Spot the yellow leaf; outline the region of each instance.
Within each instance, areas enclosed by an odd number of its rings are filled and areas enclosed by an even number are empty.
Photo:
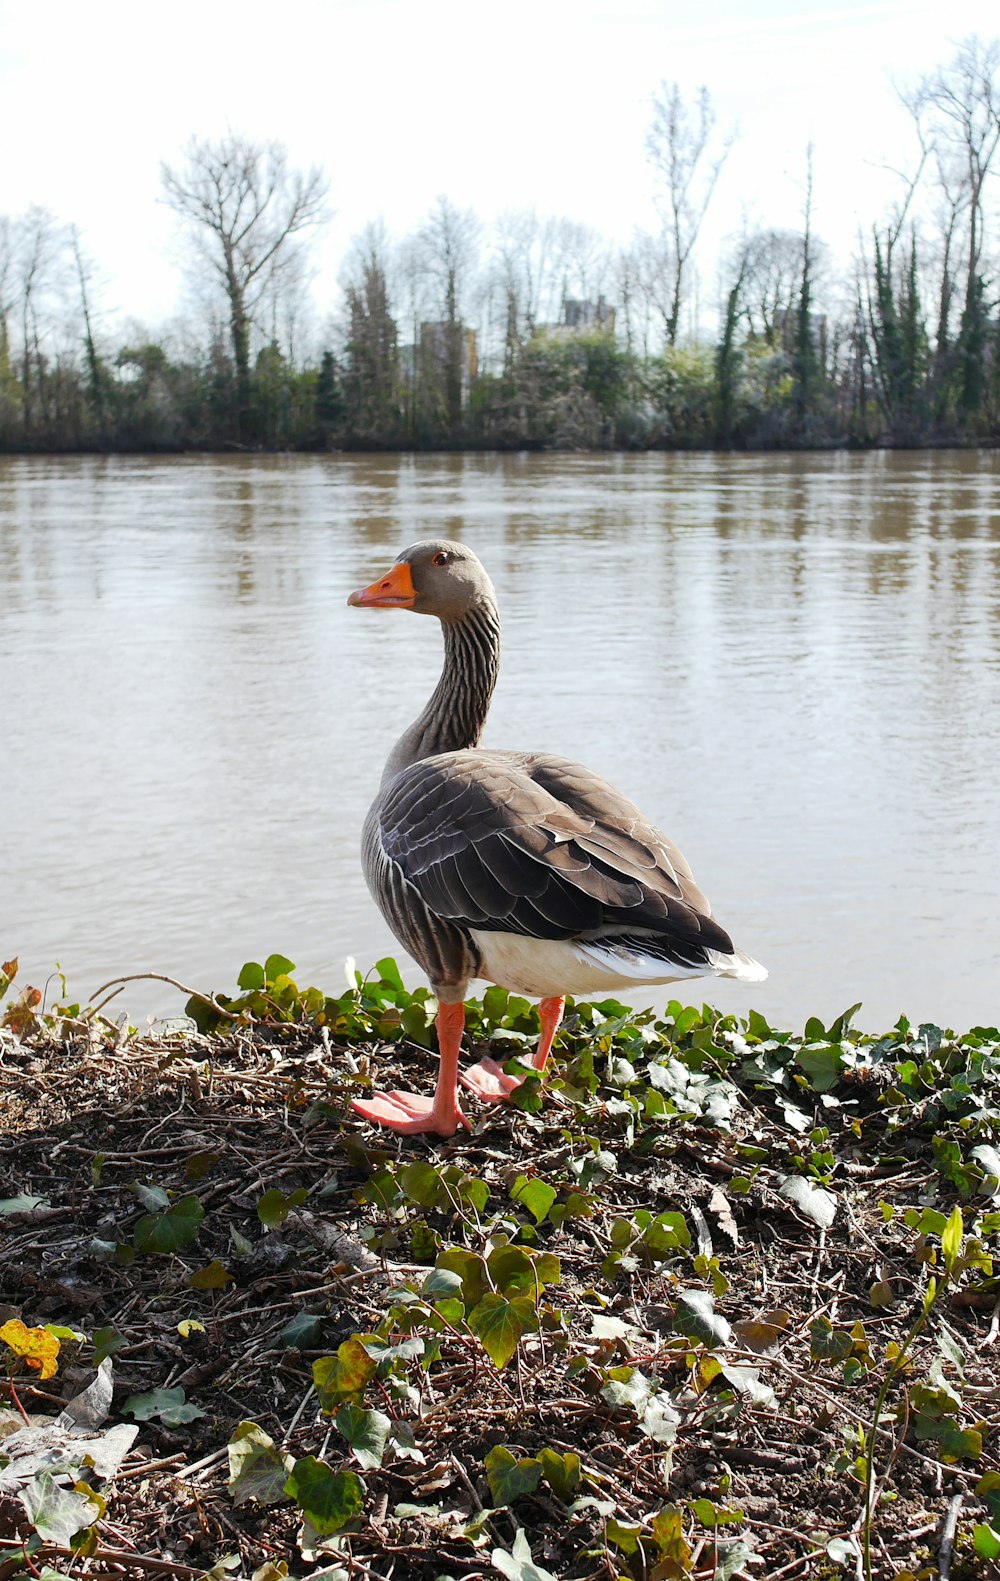
[[[23,1359],[27,1365],[39,1372],[40,1379],[52,1378],[57,1372],[57,1358],[60,1348],[60,1341],[44,1328],[28,1328],[21,1320],[10,1320],[0,1328],[0,1338],[15,1355]]]

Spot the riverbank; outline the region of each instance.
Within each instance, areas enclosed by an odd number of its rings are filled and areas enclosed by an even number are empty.
[[[2,1029],[1,1298],[15,1393],[1,1419],[6,1451],[0,1530],[34,1550],[22,1565],[4,1555],[4,1578],[52,1565],[60,1574],[201,1575],[224,1562],[233,1576],[352,1575],[572,1577],[863,1574],[867,1530],[871,1575],[988,1575],[999,1542],[1000,1420],[995,1361],[1000,1312],[989,1252],[996,1247],[1000,1046],[995,1028],[960,1035],[902,1025],[880,1037],[812,1023],[801,1038],[675,1004],[661,1021],[610,1002],[571,1011],[544,1094],[529,1080],[515,1105],[475,1112],[475,1131],[439,1144],[379,1135],[349,1113],[349,1098],[372,1085],[432,1085],[431,1003],[402,989],[388,974],[334,1000],[305,1000],[276,975],[201,1013],[202,1026],[151,1037],[75,1015]],[[533,1010],[496,989],[469,1013],[473,1042],[512,1057],[536,1034]],[[93,1385],[87,1422],[93,1470],[53,1421],[63,1402]],[[56,1442],[84,1496],[59,1488],[26,1452]],[[47,1370],[38,1328],[60,1342]],[[35,1436],[17,1435],[23,1407]]]

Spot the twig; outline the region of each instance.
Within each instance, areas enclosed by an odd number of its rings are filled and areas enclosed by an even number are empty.
[[[134,981],[162,981],[184,993],[189,998],[193,997],[208,1005],[222,1017],[232,1022],[247,1018],[247,1012],[235,1013],[225,1008],[212,996],[186,986],[171,976],[154,972],[145,972],[126,975],[109,980],[94,992],[91,997],[93,1014],[97,1014],[109,1000],[117,995],[125,984]],[[106,998],[98,1003],[99,995],[106,994]]]
[[[192,1567],[175,1561],[160,1559],[125,1550],[106,1548],[102,1546],[93,1550],[88,1557],[106,1562],[141,1568],[152,1572],[187,1577],[198,1577],[204,1575],[204,1569]],[[79,1554],[67,1546],[47,1543],[39,1553],[43,1556],[50,1554],[77,1559]]]
[[[960,1493],[953,1496],[949,1502],[943,1524],[939,1556],[939,1581],[949,1581],[951,1567],[959,1515],[964,1499],[964,1494]]]

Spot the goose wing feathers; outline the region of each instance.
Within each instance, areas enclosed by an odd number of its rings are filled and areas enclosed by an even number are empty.
[[[682,854],[613,787],[580,765],[550,755],[488,752],[472,749],[420,760],[397,776],[382,795],[378,821],[384,853],[433,913],[460,926],[521,934],[542,939],[595,938],[606,934],[653,935],[663,948],[733,950],[728,934],[715,922]]]

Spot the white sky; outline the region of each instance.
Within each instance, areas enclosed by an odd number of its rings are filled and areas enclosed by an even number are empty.
[[[107,316],[134,315],[154,326],[179,308],[182,289],[176,222],[160,200],[159,161],[179,162],[189,136],[215,137],[230,128],[252,138],[284,140],[295,165],[321,164],[328,174],[334,218],[316,252],[320,308],[335,304],[338,264],[353,234],[380,215],[397,236],[420,224],[439,192],[488,221],[506,207],[535,206],[541,215],[566,215],[624,243],[636,227],[657,228],[652,178],[643,147],[651,97],[661,79],[678,80],[687,96],[706,84],[722,124],[740,131],[713,208],[707,253],[745,214],[764,224],[795,227],[800,222],[806,144],[814,142],[815,230],[845,258],[859,227],[880,216],[891,182],[878,166],[909,161],[913,144],[891,88],[947,61],[961,37],[1000,34],[1000,12],[986,0],[744,0],[606,0],[267,0],[175,0],[163,7],[122,0],[0,0],[0,213],[15,215],[34,202],[75,223],[103,281],[102,306]]]

